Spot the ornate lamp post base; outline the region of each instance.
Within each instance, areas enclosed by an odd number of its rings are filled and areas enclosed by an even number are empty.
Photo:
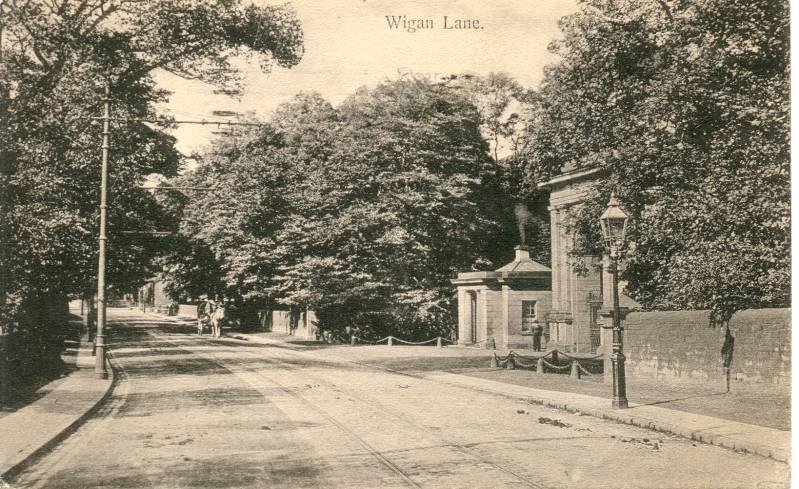
[[[622,353],[614,352],[611,356],[613,383],[613,387],[612,408],[624,409],[628,408],[628,401],[626,395],[625,364],[625,358]]]
[[[618,287],[618,260],[617,256],[612,256],[613,296],[614,301],[613,322],[613,338],[611,359],[613,380],[613,388],[612,407],[622,409],[629,407],[626,392],[625,357],[623,353],[623,335],[621,325],[621,312]]]

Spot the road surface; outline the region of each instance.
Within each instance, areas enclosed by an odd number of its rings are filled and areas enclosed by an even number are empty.
[[[313,351],[299,351],[230,339],[214,340],[192,334],[192,326],[120,309],[111,309],[112,353],[119,380],[108,403],[73,435],[17,478],[12,487],[29,488],[406,488],[754,488],[787,487],[789,466],[752,455],[746,455],[669,436],[414,377],[315,356]]]

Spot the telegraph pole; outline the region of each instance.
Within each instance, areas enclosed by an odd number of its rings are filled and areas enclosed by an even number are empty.
[[[9,127],[9,112],[10,96],[8,88],[4,83],[0,82],[0,130],[5,135],[0,137],[0,408],[4,407],[8,400],[8,390],[10,379],[10,365],[8,359],[9,340],[11,336],[7,306],[8,283],[10,279],[8,259],[8,217],[11,203],[9,177],[12,173],[15,155],[10,149],[12,136]],[[0,66],[4,60],[2,48],[3,30],[3,25],[0,21]]]
[[[108,167],[109,153],[110,121],[110,81],[107,79],[105,88],[102,143],[101,191],[100,196],[100,220],[99,237],[97,303],[98,301],[97,332],[95,341],[96,355],[95,373],[98,378],[107,379],[108,375],[105,353],[106,297],[106,247],[108,238],[106,233],[107,219]]]
[[[104,111],[101,117],[89,117],[89,119],[99,119],[103,121],[102,144],[102,158],[101,177],[99,243],[97,283],[97,326],[95,342],[95,374],[97,378],[104,379],[108,378],[105,335],[106,319],[106,269],[107,259],[106,252],[108,239],[107,234],[107,203],[109,164],[110,132],[110,78],[108,78],[105,85],[104,96]],[[231,122],[227,121],[208,121],[203,119],[198,121],[186,120],[170,121],[174,124],[192,124],[226,126],[246,126],[261,127],[258,123]],[[130,122],[146,122],[157,123],[164,122],[158,119],[138,118],[113,118],[117,121]],[[209,188],[185,187],[186,189],[199,190],[213,190]],[[156,232],[157,236],[165,233]],[[171,187],[177,189],[182,187]]]

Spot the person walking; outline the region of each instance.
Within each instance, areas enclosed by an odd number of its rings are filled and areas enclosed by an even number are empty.
[[[211,311],[211,302],[207,300],[202,300],[198,303],[197,312],[197,327],[198,331],[197,334],[201,336],[204,333],[205,325],[208,321]]]

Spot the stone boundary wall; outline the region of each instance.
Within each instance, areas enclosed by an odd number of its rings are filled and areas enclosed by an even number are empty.
[[[184,317],[188,317],[196,319],[197,317],[197,305],[179,304],[178,312],[178,316]]]
[[[261,309],[253,311],[255,316],[243,316],[235,321],[242,321],[242,325],[258,331],[284,333],[307,339],[315,339],[315,329],[314,324],[317,320],[314,311],[300,311],[296,313],[295,323],[292,325],[292,316],[290,310],[271,310]],[[177,315],[181,317],[197,319],[197,305],[179,304]]]
[[[274,310],[272,311],[266,311],[266,314],[272,313],[271,326],[271,331],[275,332],[279,332],[287,334],[291,333],[291,315],[290,311],[282,310]]]
[[[295,317],[292,317],[291,311],[287,310],[262,310],[257,311],[258,321],[258,330],[287,334],[310,340],[316,339],[316,329],[314,324],[317,320],[314,311],[295,311]]]
[[[724,375],[721,353],[724,337],[724,327],[709,328],[709,311],[669,311],[665,312],[636,312],[628,315],[624,324],[624,350],[627,361],[626,373],[629,378],[642,378],[655,379],[669,383],[682,382],[702,382],[722,380]],[[791,310],[787,309],[762,309],[742,311],[733,316],[729,326],[735,339],[731,376],[733,380],[749,382],[760,382],[790,385],[791,353]]]

